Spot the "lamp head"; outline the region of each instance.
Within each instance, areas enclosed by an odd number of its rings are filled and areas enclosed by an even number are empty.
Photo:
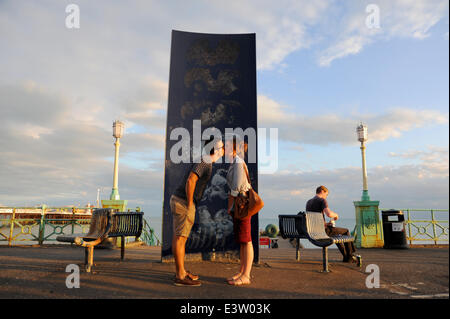
[[[123,136],[124,128],[124,123],[120,121],[116,120],[113,124],[113,136],[116,138],[121,138]]]
[[[361,123],[356,129],[358,137],[358,141],[362,142],[366,142],[368,140],[367,127],[367,126]]]

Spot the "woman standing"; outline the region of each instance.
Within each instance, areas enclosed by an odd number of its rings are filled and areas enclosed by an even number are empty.
[[[242,141],[238,141],[234,135],[232,142],[228,140],[225,149],[231,163],[227,175],[227,183],[230,189],[228,197],[228,213],[233,217],[234,235],[236,242],[240,244],[240,269],[238,273],[227,279],[228,284],[237,286],[250,284],[250,276],[254,255],[251,234],[251,217],[240,219],[234,218],[234,207],[235,201],[238,196],[248,196],[247,193],[251,186],[248,180],[246,172],[247,168],[244,160],[243,160],[247,145]]]

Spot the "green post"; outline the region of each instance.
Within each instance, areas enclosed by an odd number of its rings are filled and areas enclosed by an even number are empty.
[[[71,234],[74,234],[75,220],[76,220],[75,215],[75,207],[72,207],[71,226]]]
[[[434,213],[433,209],[432,208],[431,213],[433,229],[433,237],[435,245],[437,245],[436,229],[436,225]]]
[[[39,240],[38,238],[39,245],[42,245],[44,240],[45,228],[45,217],[46,205],[42,205],[41,209],[42,209],[40,221],[39,228]]]
[[[101,201],[103,209],[104,208],[114,208],[121,212],[127,211],[126,210],[128,200],[103,200]]]
[[[361,201],[354,201],[356,218],[356,240],[355,245],[359,248],[379,248],[384,246],[384,242],[382,236],[382,228],[379,216],[379,201],[371,201],[366,190],[362,196]]]
[[[10,235],[8,241],[8,245],[10,246],[12,245],[12,241],[14,229],[15,218],[16,208],[13,208],[13,212],[10,226]]]
[[[412,242],[411,231],[411,220],[410,209],[407,209],[408,221],[407,220],[408,226],[409,242],[410,246]]]

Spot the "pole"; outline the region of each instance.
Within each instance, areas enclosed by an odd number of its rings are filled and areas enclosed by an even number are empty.
[[[114,168],[113,183],[113,187],[112,192],[110,198],[112,200],[120,200],[120,198],[118,190],[118,163],[119,151],[120,143],[119,138],[116,138],[116,142],[114,143],[115,147],[115,153]]]
[[[368,193],[367,173],[366,164],[365,150],[366,148],[363,141],[362,143],[361,141],[361,148],[360,146],[362,157],[362,163],[363,183],[363,189],[362,200],[370,200]]]

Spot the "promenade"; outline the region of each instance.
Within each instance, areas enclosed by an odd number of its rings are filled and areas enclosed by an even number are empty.
[[[302,262],[295,262],[295,250],[286,240],[280,240],[280,249],[260,249],[260,263],[254,266],[252,284],[247,286],[235,287],[227,285],[224,279],[233,274],[239,268],[237,263],[201,261],[191,261],[186,263],[187,269],[200,275],[203,285],[199,287],[177,287],[173,285],[174,264],[160,262],[160,247],[138,246],[127,248],[124,262],[120,262],[120,250],[95,249],[94,258],[95,266],[91,274],[85,273],[83,268],[84,252],[82,248],[64,245],[28,246],[12,247],[0,246],[0,298],[63,298],[67,299],[88,298],[119,298],[218,299],[306,299],[314,298],[417,299],[449,298],[449,253],[448,246],[437,248],[424,248],[416,247],[405,250],[363,249],[357,250],[363,257],[363,268],[358,268],[353,264],[344,264],[337,249],[329,249],[330,273],[321,273],[322,265],[322,253],[320,249],[302,249]],[[65,271],[67,264],[79,264],[81,269],[80,288],[67,289],[65,282],[68,275]],[[374,263],[380,268],[380,288],[366,288],[366,266]]]

